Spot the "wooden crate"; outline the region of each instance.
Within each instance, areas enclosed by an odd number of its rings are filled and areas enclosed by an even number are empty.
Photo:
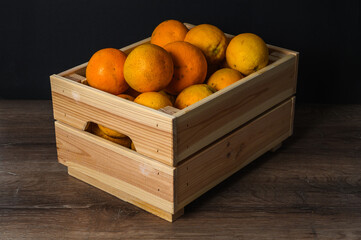
[[[268,45],[270,56],[270,65],[236,83],[182,110],[169,107],[159,110],[149,108],[96,89],[84,84],[86,63],[61,73],[50,76],[58,155],[59,162],[67,166],[69,174],[124,200],[142,208],[171,222],[183,213],[183,207],[262,154],[276,147],[292,134],[293,124],[294,96],[296,89],[298,53],[274,46]],[[90,123],[98,123],[128,135],[136,145],[137,152],[131,150],[94,135],[86,131]],[[122,49],[127,54],[136,46],[150,41],[150,37]]]

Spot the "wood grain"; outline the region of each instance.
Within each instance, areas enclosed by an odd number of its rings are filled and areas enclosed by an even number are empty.
[[[67,174],[67,168],[57,162],[57,159],[51,101],[0,100],[0,239],[250,239],[359,239],[361,235],[361,160],[361,105],[296,105],[294,135],[285,141],[282,147],[275,152],[265,154],[187,206],[183,216],[171,224],[136,207],[72,177]]]
[[[129,136],[134,142],[138,152],[144,155],[160,161],[169,165],[173,165],[173,116],[118,97],[68,79],[53,74],[51,78],[53,109],[55,119],[81,130],[85,129],[88,122],[94,122],[110,128]]]
[[[292,121],[291,121],[294,104],[294,97],[293,97],[254,120],[243,126],[190,158],[176,168],[176,177],[175,181],[176,187],[176,203],[179,208],[182,208],[219,183],[266,152],[277,146],[292,134]]]
[[[173,192],[173,168],[145,157],[133,151],[86,132],[75,129],[59,122],[55,122],[55,127],[57,140],[58,158],[61,163],[78,171],[85,169],[84,171],[90,172],[93,177],[97,177],[102,180],[106,184],[117,186],[119,189],[127,190],[128,194],[133,195],[158,207],[172,212],[174,199]],[[119,183],[116,185],[115,180]]]
[[[170,222],[174,221],[179,217],[184,214],[184,208],[179,209],[177,212],[174,212],[174,208],[172,204],[165,203],[163,202],[163,208],[159,208],[154,205],[159,205],[159,202],[162,202],[158,200],[158,204],[151,201],[145,201],[141,199],[147,199],[147,194],[142,194],[137,197],[136,198],[136,194],[127,194],[132,192],[130,191],[125,192],[124,184],[116,184],[117,180],[109,181],[109,176],[105,175],[99,176],[99,173],[96,172],[89,169],[84,169],[84,167],[74,166],[68,166],[68,173],[72,176],[77,178],[110,194],[117,197],[122,200],[128,202],[157,216]],[[152,204],[148,203],[151,202]]]

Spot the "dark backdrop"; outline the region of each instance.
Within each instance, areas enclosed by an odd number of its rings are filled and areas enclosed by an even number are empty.
[[[299,74],[297,96],[297,102],[332,103],[361,103],[361,93],[360,2],[356,0],[330,1],[230,1],[223,0],[191,1],[182,0],[156,1],[137,0],[125,1],[75,1],[57,0],[41,1],[8,1],[0,3],[0,72],[0,98],[11,99],[50,99],[49,75],[63,71],[87,61],[95,51],[107,47],[121,48],[149,36],[156,25],[167,19],[174,19],[195,24],[208,23],[216,25],[225,32],[235,34],[246,32],[252,32],[258,34],[268,43],[300,52]]]

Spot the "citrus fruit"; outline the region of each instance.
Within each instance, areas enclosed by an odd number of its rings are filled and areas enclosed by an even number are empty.
[[[172,59],[169,53],[161,47],[153,44],[144,44],[137,47],[131,51],[126,60],[124,66],[124,76],[126,81],[132,89],[138,92],[155,92],[163,89],[169,84],[172,79],[174,68]]]
[[[211,87],[217,91],[222,89],[234,83],[243,78],[243,76],[239,71],[229,68],[223,68],[218,70],[214,73],[211,76],[208,80],[207,84]]]
[[[125,147],[130,148],[131,146],[131,139],[128,137],[119,138],[115,138],[111,137],[106,134],[100,129],[98,125],[93,125],[92,130],[93,133],[98,136],[113,142],[121,145]]]
[[[191,105],[212,94],[213,90],[206,84],[197,84],[188,87],[183,90],[177,97],[175,103],[175,107],[181,109],[182,109]]]
[[[164,49],[168,51],[172,57],[174,66],[174,72],[172,80],[166,88],[166,92],[175,95],[179,94],[183,89],[191,85],[203,83],[206,77],[207,71],[207,62],[201,50],[188,42],[179,41],[170,43],[164,46]]]
[[[127,137],[127,136],[123,134],[109,128],[105,127],[102,125],[98,124],[99,129],[105,134],[110,137],[115,138],[122,138]]]
[[[123,68],[127,55],[121,51],[117,49],[111,48],[106,48],[100,50],[93,54],[93,55],[89,61],[86,70],[86,76],[88,84],[93,87],[116,95],[122,93],[127,90],[128,86],[124,79]]]
[[[136,149],[134,143],[135,142],[131,142],[131,147],[130,148],[135,151],[136,151]]]
[[[155,109],[159,109],[168,106],[173,106],[171,102],[168,97],[165,96],[158,92],[147,92],[139,95],[134,101],[135,102],[142,105]]]
[[[151,37],[151,43],[162,47],[169,43],[177,41],[183,41],[188,31],[187,27],[182,23],[176,20],[166,20],[158,25],[154,30]]]
[[[205,56],[209,64],[220,63],[224,58],[227,45],[227,40],[225,35],[220,29],[215,26],[208,24],[202,24],[190,29],[185,38],[184,41],[188,42],[201,49]]]
[[[250,33],[242,33],[233,38],[230,42],[227,48],[226,53],[226,58],[227,62],[230,67],[239,71],[244,75],[248,75],[261,69],[265,67],[268,63],[269,54],[267,45],[260,37],[254,34]]]

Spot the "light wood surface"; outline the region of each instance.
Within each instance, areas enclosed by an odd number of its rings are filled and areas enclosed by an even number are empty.
[[[57,144],[59,162],[69,167],[98,180],[104,184],[111,186],[125,192],[130,195],[138,198],[149,204],[161,209],[170,213],[174,213],[174,189],[174,169],[171,167],[146,158],[139,154],[124,147],[83,131],[78,130],[57,121],[55,125]]]
[[[175,181],[176,187],[176,201],[177,207],[182,208],[201,195],[246,165],[266,152],[277,146],[288,137],[291,135],[291,126],[292,110],[294,106],[294,97],[285,102],[254,120],[208,147],[203,151],[197,154],[178,166],[176,169],[176,177]]]
[[[99,178],[99,173],[93,171],[89,169],[83,170],[85,169],[78,169],[72,166],[68,168],[68,174],[86,183],[90,184],[90,185],[110,194],[122,200],[130,203],[138,207],[159,217],[169,222],[173,222],[179,217],[184,214],[184,208],[180,209],[175,213],[170,213],[151,204],[143,200],[122,190],[123,188],[116,187],[116,184],[110,184],[107,182],[101,181],[102,178]],[[104,178],[108,178],[108,176],[103,176]]]
[[[81,83],[84,83],[86,81],[86,77],[83,76],[76,73],[72,73],[66,76],[66,77],[71,80]]]
[[[53,74],[51,78],[53,109],[55,119],[81,130],[85,129],[88,122],[94,122],[123,133],[131,138],[135,145],[139,153],[152,158],[169,165],[173,165],[173,116],[141,105],[76,82]]]

